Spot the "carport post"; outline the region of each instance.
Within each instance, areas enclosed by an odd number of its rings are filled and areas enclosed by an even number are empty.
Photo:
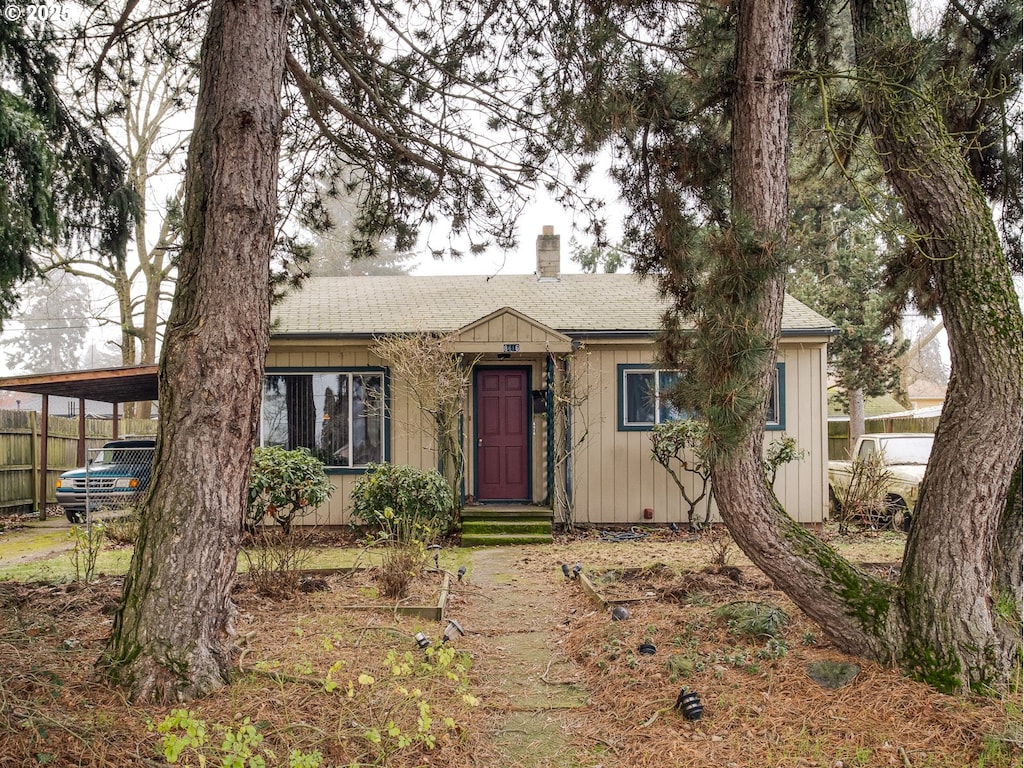
[[[86,463],[86,442],[85,444],[86,430],[85,399],[79,397],[78,441],[76,459],[77,466],[84,466]]]
[[[113,403],[112,426],[112,439],[118,439],[119,435],[119,405],[118,401]]]
[[[41,425],[40,458],[39,499],[39,520],[43,521],[47,520],[47,486],[48,456],[49,396],[43,393],[42,400],[42,416]]]

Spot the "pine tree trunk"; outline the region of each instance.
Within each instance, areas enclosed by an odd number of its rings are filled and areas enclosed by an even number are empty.
[[[909,637],[900,662],[943,689],[976,689],[1006,680],[1020,648],[1020,632],[1005,633],[993,606],[994,550],[1011,480],[1022,450],[1022,318],[1007,264],[985,197],[957,146],[946,131],[934,107],[917,97],[916,54],[905,3],[892,0],[855,0],[851,3],[859,74],[864,82],[865,110],[879,157],[917,232],[922,265],[934,282],[950,345],[951,376],[901,575],[902,607]]]
[[[285,0],[214,0],[202,53],[200,93],[186,176],[184,237],[173,309],[169,319],[160,370],[160,431],[156,450],[154,474],[120,608],[100,668],[129,689],[133,700],[167,702],[198,697],[227,683],[232,666],[232,603],[230,594],[235,575],[251,455],[255,440],[269,327],[269,264],[277,206],[277,172],[282,118],[280,100],[290,3]]]
[[[768,485],[762,466],[764,412],[758,425],[755,421],[741,445],[713,463],[712,484],[721,516],[743,551],[820,626],[829,638],[850,652],[876,657],[885,653],[884,646],[863,626],[885,620],[887,601],[876,593],[877,585],[853,568],[785,513]],[[737,87],[733,117],[733,215],[750,220],[763,235],[783,238],[788,224],[787,156],[789,91],[785,75],[790,62],[793,10],[791,2],[741,3],[737,40]],[[785,272],[781,264],[772,278],[762,281],[757,321],[765,337],[777,343],[781,326]],[[766,356],[761,377],[761,389],[766,404],[775,356]],[[859,603],[851,612],[850,601]]]
[[[890,585],[861,573],[784,514],[761,475],[762,434],[755,428],[732,454],[714,464],[713,483],[721,514],[740,547],[842,649],[896,665],[943,690],[983,689],[1007,681],[1020,654],[1019,633],[1021,548],[1019,499],[1007,497],[1022,446],[1021,314],[988,207],[956,146],[945,133],[933,107],[918,99],[902,66],[914,52],[904,3],[893,0],[853,0],[859,60],[886,69],[875,76],[865,108],[887,171],[918,231],[930,234],[918,241],[935,282],[950,341],[953,372],[898,585]],[[767,21],[777,3],[741,3],[736,95],[734,113],[734,209],[766,233],[785,231],[779,209],[785,193],[777,181],[785,172],[767,160],[773,152],[784,158],[785,145],[778,136],[779,109],[760,103],[784,91],[771,77],[787,67],[779,54],[784,36],[782,19]],[[780,289],[772,279],[762,284],[761,321],[767,338],[776,339],[781,307]]]

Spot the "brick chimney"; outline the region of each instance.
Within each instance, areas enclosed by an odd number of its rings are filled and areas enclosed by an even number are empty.
[[[553,225],[543,225],[542,234],[537,237],[536,249],[537,261],[537,279],[558,279],[560,272],[560,236],[555,234]]]

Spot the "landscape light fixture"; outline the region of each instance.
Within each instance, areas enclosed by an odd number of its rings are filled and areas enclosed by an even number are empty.
[[[561,566],[563,574],[567,579],[572,578],[570,572],[568,564],[564,563]]]
[[[428,648],[430,646],[430,642],[422,632],[418,632],[413,636],[419,648],[424,649]]]
[[[461,582],[466,574],[467,570],[466,566],[460,566],[457,572],[457,581]]]
[[[628,609],[621,605],[617,605],[612,609],[611,616],[613,621],[621,621],[629,619],[630,615]]]
[[[582,566],[581,563],[576,563],[572,570],[573,578],[579,578],[582,570]]]
[[[456,633],[460,636],[465,636],[465,631],[461,625],[456,620],[449,618],[442,637],[442,644],[446,643],[454,637]]]
[[[684,687],[680,691],[676,701],[675,708],[681,711],[684,716],[689,720],[700,720],[703,714],[703,707],[699,695],[693,691],[689,691]]]

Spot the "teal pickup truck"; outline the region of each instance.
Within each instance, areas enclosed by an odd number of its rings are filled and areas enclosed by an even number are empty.
[[[915,510],[920,486],[932,448],[934,435],[926,433],[881,433],[861,435],[855,446],[854,454],[855,460],[865,461],[875,457],[880,457],[885,470],[884,507],[874,514],[874,519],[867,521],[882,527],[894,527],[907,530]],[[850,485],[854,477],[854,461],[830,461],[828,465],[830,506],[834,515],[840,511],[841,500],[848,498]]]
[[[150,483],[155,440],[151,438],[135,438],[110,441],[90,460],[88,466],[64,472],[56,482],[56,501],[63,509],[68,520],[73,523],[85,522],[87,511],[130,508],[139,502]]]

